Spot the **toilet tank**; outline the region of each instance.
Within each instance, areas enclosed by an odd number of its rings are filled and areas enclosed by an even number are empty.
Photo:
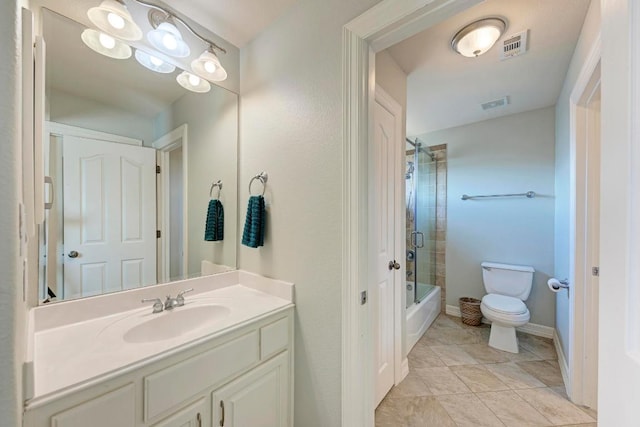
[[[488,262],[482,262],[483,282],[487,293],[499,294],[514,297],[524,301],[528,298],[532,287],[534,268],[530,266],[525,266],[504,264]]]

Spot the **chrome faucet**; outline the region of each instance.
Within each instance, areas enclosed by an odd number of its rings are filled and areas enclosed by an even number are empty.
[[[152,298],[148,299],[142,299],[141,302],[143,303],[150,302],[154,302],[153,307],[153,312],[151,313],[159,313],[163,311],[164,307],[164,306],[160,298]]]
[[[193,288],[189,288],[178,293],[177,297],[176,298],[178,305],[179,306],[183,306],[185,302],[184,295],[185,294],[190,292],[194,290]]]
[[[191,287],[190,289],[184,290],[178,293],[177,297],[175,298],[170,298],[172,297],[168,294],[164,304],[164,309],[167,310],[172,310],[173,308],[183,306],[185,302],[184,295],[185,294],[194,290]]]

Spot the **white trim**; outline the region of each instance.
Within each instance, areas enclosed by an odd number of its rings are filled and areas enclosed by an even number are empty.
[[[46,135],[70,136],[97,140],[124,144],[138,146],[143,146],[143,140],[132,138],[108,133],[84,128],[60,123],[51,121],[46,121],[45,123]]]
[[[517,331],[531,335],[547,338],[555,339],[554,337],[555,329],[551,327],[543,325],[531,323],[528,323],[524,325],[516,328]],[[457,317],[461,317],[461,312],[459,307],[451,305],[446,305],[445,314]],[[487,324],[491,324],[491,321],[483,317],[482,323]]]
[[[22,200],[24,207],[24,216],[27,220],[26,227],[27,236],[21,236],[21,253],[24,257],[24,250],[27,243],[27,238],[33,238],[36,234],[35,207],[35,190],[34,181],[35,177],[34,164],[34,117],[35,109],[34,84],[35,80],[34,65],[35,54],[34,49],[34,24],[33,13],[28,9],[22,8],[22,181],[23,187]]]
[[[159,280],[170,281],[170,224],[171,220],[170,211],[170,203],[166,196],[170,184],[169,180],[170,152],[182,146],[183,193],[183,232],[183,274],[187,274],[188,270],[188,187],[188,125],[185,123],[164,135],[152,143],[152,147],[157,150],[161,172],[158,182],[158,226],[162,236],[158,240],[159,263],[161,267]]]
[[[368,290],[368,197],[367,193],[369,132],[371,120],[375,79],[375,49],[379,50],[392,39],[397,42],[482,1],[480,0],[384,0],[347,24],[343,29],[343,141],[342,236],[342,380],[341,389],[342,403],[341,424],[349,427],[370,426],[374,425],[372,352],[368,351],[371,343],[370,333],[371,313],[367,304],[360,306],[360,292]]]
[[[36,35],[35,39],[34,74],[34,144],[33,149],[34,171],[34,211],[35,225],[43,224],[45,216],[44,171],[44,152],[43,141],[45,140],[46,130],[44,129],[46,113],[45,83],[46,75],[46,43],[42,36]]]
[[[640,78],[636,77],[640,74],[640,33],[640,8],[637,3],[632,3],[631,14],[631,53],[630,58],[631,75],[635,76],[631,82],[630,105],[630,117],[636,118],[630,122],[631,145],[631,164],[635,167],[631,167],[631,187],[635,189],[640,188],[640,175],[637,170],[640,163],[640,152],[638,148],[640,144],[640,125],[637,118],[640,114]],[[628,319],[626,338],[631,356],[636,362],[640,364],[640,310],[636,309],[640,306],[640,286],[636,285],[640,282],[640,265],[636,262],[632,262],[629,273],[631,282],[637,284],[629,287],[626,305]],[[640,255],[640,239],[640,226],[636,220],[631,222],[630,229],[630,238],[629,259],[636,260]],[[637,192],[633,192],[630,199],[631,218],[637,218],[640,211],[640,199]]]
[[[558,334],[556,329],[554,329],[553,338],[554,346],[558,357],[558,361],[562,376],[565,387],[565,390],[568,389],[570,382],[570,373],[566,357],[562,348],[561,342]]]
[[[406,357],[402,360],[401,365],[401,375],[398,383],[402,382],[407,376],[409,373],[409,367],[408,358]]]
[[[459,317],[461,317],[461,311],[459,307],[457,306],[450,305],[446,305],[445,308],[445,314],[452,316]]]
[[[591,268],[586,264],[587,256],[587,241],[586,206],[587,146],[582,143],[584,138],[580,133],[577,125],[579,120],[585,114],[584,109],[580,105],[583,97],[590,88],[594,75],[600,62],[601,54],[601,37],[599,33],[583,65],[571,93],[569,101],[570,115],[570,187],[569,238],[570,249],[569,260],[569,281],[571,285],[568,296],[569,302],[568,375],[569,380],[566,384],[568,396],[576,403],[582,404],[584,399],[584,378],[586,374],[584,364],[585,349],[589,339],[597,339],[589,333],[585,320],[587,298],[595,296],[587,296],[587,282],[589,278],[587,271]]]
[[[517,331],[536,336],[553,339],[554,337],[555,329],[551,327],[543,325],[532,323],[528,323],[516,329]]]

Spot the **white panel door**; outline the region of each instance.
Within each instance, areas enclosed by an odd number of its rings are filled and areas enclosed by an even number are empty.
[[[396,115],[381,102],[380,96],[377,92],[374,113],[374,133],[370,177],[371,183],[370,204],[372,208],[372,249],[376,251],[373,257],[375,261],[373,284],[369,287],[374,321],[373,325],[374,363],[376,380],[375,395],[375,404],[378,405],[394,384],[394,305],[394,288],[396,268],[391,267],[395,262],[396,257],[395,248],[395,175],[396,143],[402,137],[398,133],[396,125]]]
[[[213,425],[223,427],[286,427],[291,425],[289,418],[289,353],[286,351],[220,389],[213,392],[212,397],[212,403]]]
[[[65,137],[63,143],[63,171],[64,200],[63,215],[64,249],[64,298],[68,299],[94,295],[156,283],[156,230],[155,151],[150,148],[126,145],[77,137]]]
[[[601,126],[600,233],[600,264],[598,380],[598,425],[605,427],[638,427],[640,423],[638,409],[640,405],[640,175],[640,59],[640,3],[636,0],[609,0],[601,2],[602,59]]]

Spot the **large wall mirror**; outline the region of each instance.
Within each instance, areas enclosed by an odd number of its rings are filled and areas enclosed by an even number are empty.
[[[46,114],[44,148],[47,200],[45,224],[41,227],[39,280],[41,301],[63,301],[235,269],[237,245],[237,179],[238,95],[215,85],[205,94],[185,90],[175,82],[180,70],[165,74],[152,72],[141,66],[134,58],[114,59],[94,53],[80,38],[86,27],[72,19],[42,8],[42,29],[46,47]],[[211,198],[221,201],[223,215],[216,209],[217,231],[205,239],[205,225]]]

